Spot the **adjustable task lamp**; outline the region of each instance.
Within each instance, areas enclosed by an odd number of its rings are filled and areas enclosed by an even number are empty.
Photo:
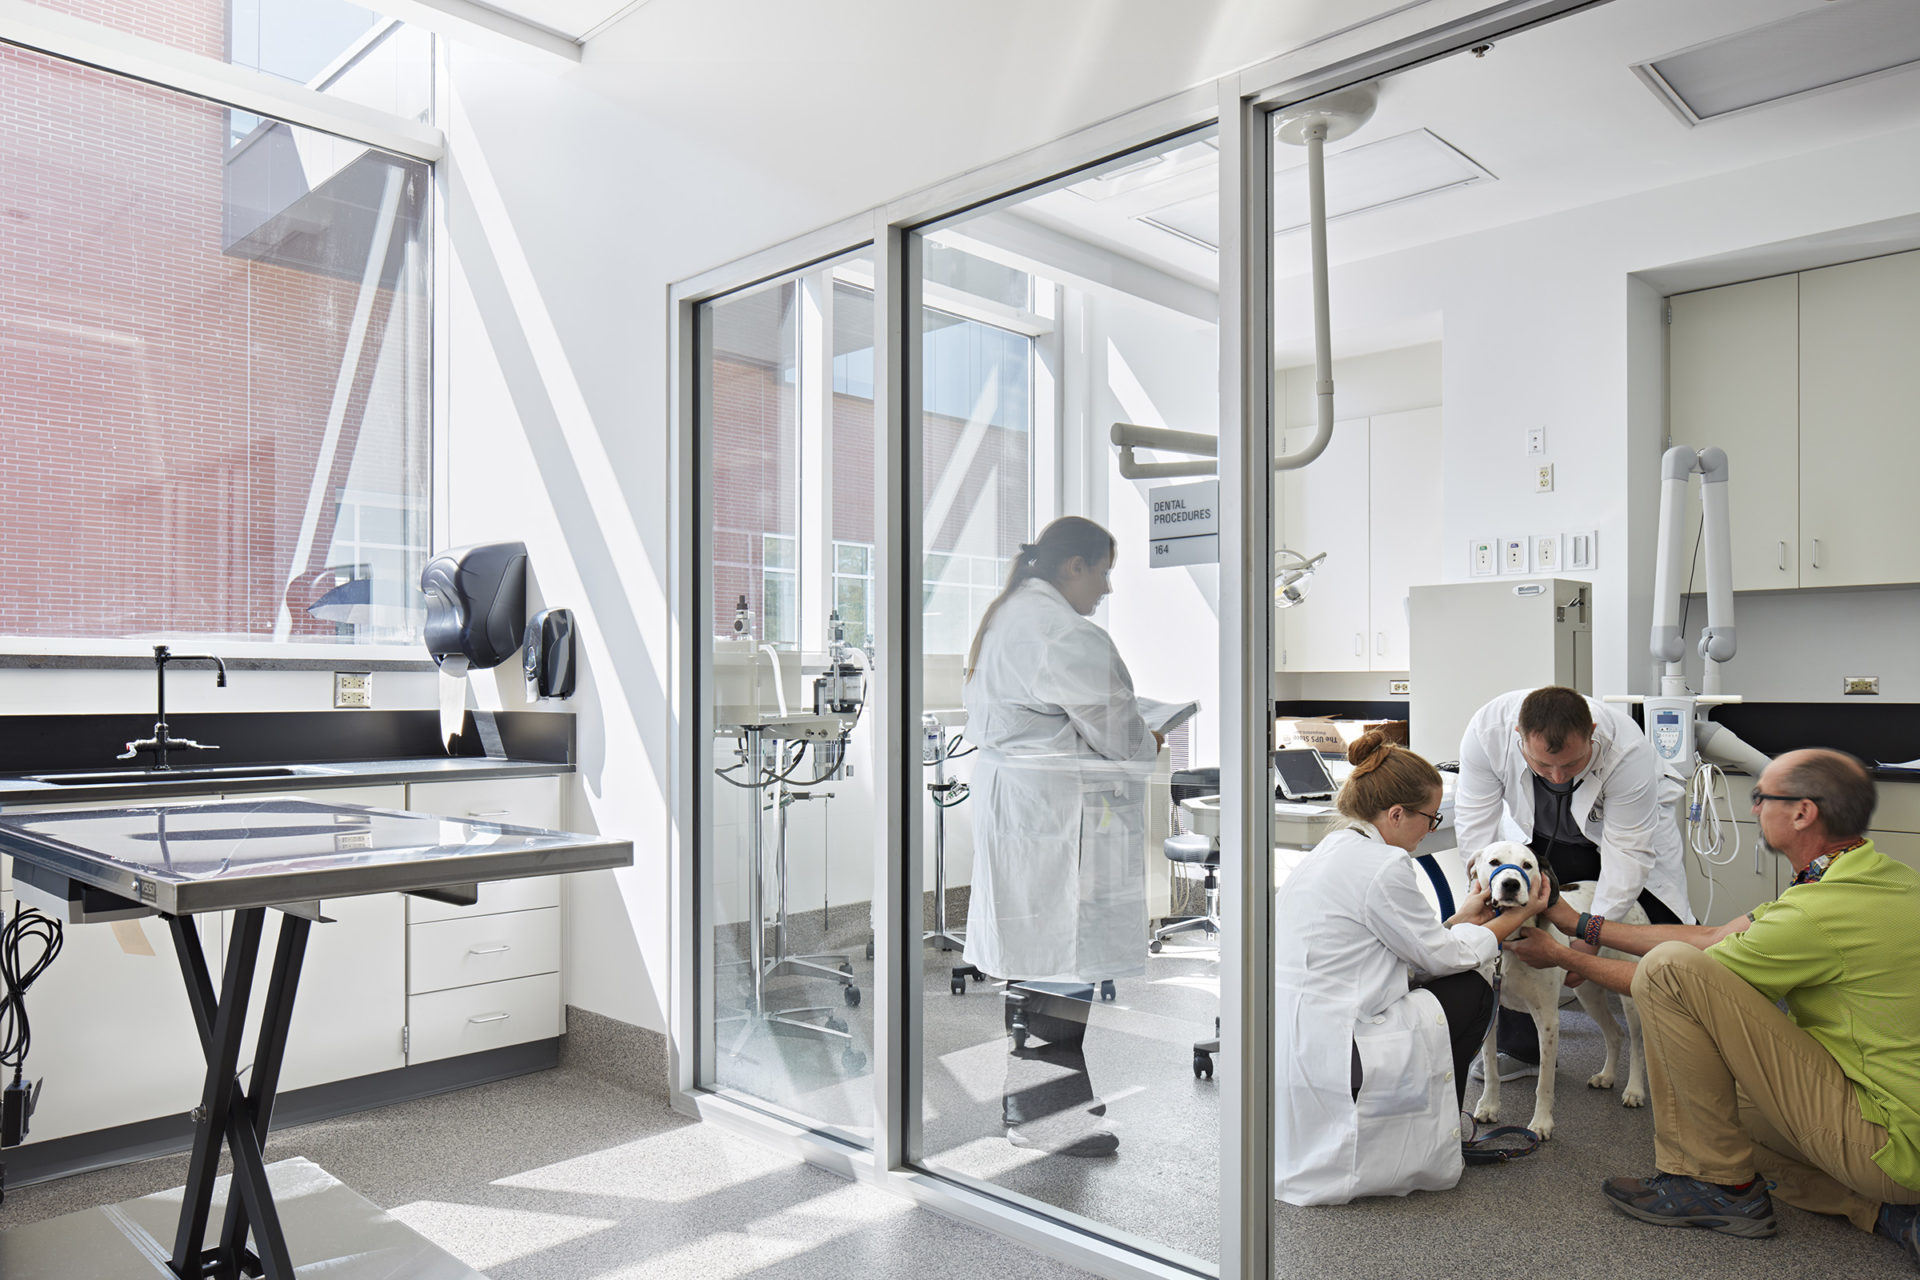
[[[1273,594],[1275,607],[1288,608],[1302,603],[1312,575],[1326,558],[1325,552],[1308,558],[1293,550],[1283,548],[1276,551]]]

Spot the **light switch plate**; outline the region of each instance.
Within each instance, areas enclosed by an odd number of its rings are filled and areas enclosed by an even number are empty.
[[[1567,570],[1591,571],[1595,569],[1597,558],[1597,530],[1568,531],[1565,535],[1563,560]]]
[[[372,707],[371,690],[371,673],[335,672],[334,677],[334,705],[336,709],[360,709]]]

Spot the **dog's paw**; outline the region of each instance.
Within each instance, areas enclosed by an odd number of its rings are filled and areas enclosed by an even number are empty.
[[[1527,1126],[1543,1141],[1550,1139],[1553,1131],[1553,1121],[1551,1115],[1542,1115],[1537,1112]]]
[[[1589,1077],[1587,1084],[1589,1088],[1606,1090],[1612,1088],[1615,1082],[1615,1076],[1610,1072],[1604,1070]]]
[[[1623,1092],[1621,1102],[1624,1107],[1633,1108],[1640,1108],[1646,1106],[1648,1099],[1648,1095],[1644,1088],[1638,1089],[1630,1088]]]
[[[1491,1122],[1498,1119],[1499,1111],[1497,1104],[1489,1105],[1483,1100],[1474,1110],[1472,1114],[1475,1120],[1482,1123]]]

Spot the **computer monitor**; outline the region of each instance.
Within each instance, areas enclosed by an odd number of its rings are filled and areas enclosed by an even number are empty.
[[[1337,789],[1317,750],[1309,748],[1275,750],[1272,754],[1273,768],[1277,797],[1291,801],[1331,799]]]

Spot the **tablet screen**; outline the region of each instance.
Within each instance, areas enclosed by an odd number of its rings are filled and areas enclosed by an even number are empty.
[[[1278,749],[1272,755],[1276,785],[1281,797],[1288,800],[1331,798],[1336,788],[1316,749]]]

